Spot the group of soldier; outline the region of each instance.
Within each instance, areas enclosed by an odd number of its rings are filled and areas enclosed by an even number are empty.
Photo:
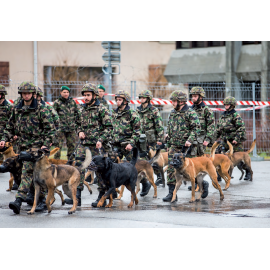
[[[236,101],[232,96],[224,99],[225,112],[221,116],[216,126],[213,112],[203,101],[206,92],[200,87],[194,87],[189,91],[194,105],[190,108],[187,104],[187,95],[183,91],[177,90],[171,94],[170,99],[174,108],[170,114],[167,129],[167,133],[164,137],[164,130],[159,110],[151,104],[153,96],[150,90],[144,90],[139,95],[140,105],[135,111],[129,107],[130,97],[128,91],[120,90],[114,95],[117,107],[110,112],[108,104],[104,98],[105,88],[101,85],[96,85],[89,83],[85,84],[81,91],[85,103],[78,106],[71,96],[69,87],[62,85],[59,98],[55,100],[53,106],[47,105],[42,99],[43,95],[42,90],[31,82],[22,82],[18,88],[18,92],[20,96],[12,107],[5,98],[7,92],[4,86],[0,85],[0,149],[4,147],[5,142],[16,142],[16,152],[27,151],[32,148],[41,148],[62,147],[63,142],[66,138],[67,148],[67,159],[75,159],[77,167],[85,158],[85,149],[89,148],[93,156],[98,155],[109,156],[116,153],[122,159],[131,160],[133,147],[139,148],[141,158],[147,159],[147,154],[150,149],[155,150],[159,147],[166,146],[170,163],[173,157],[174,153],[181,152],[183,146],[191,147],[191,157],[202,156],[207,146],[211,147],[214,141],[219,138],[223,140],[227,139],[234,147],[234,151],[243,151],[242,142],[246,140],[245,126],[239,114],[235,111]],[[33,175],[34,163],[29,161],[24,161],[23,165],[21,183],[18,188],[15,201],[9,203],[9,207],[16,214],[20,213],[22,202],[33,203],[34,197]],[[169,165],[167,181],[169,192],[163,201],[170,202],[175,185],[174,167]],[[92,206],[97,207],[98,202],[105,192],[105,187],[101,185],[100,176],[96,174],[99,194]],[[46,190],[42,190],[36,212],[47,210],[45,202]],[[82,171],[80,184],[77,188],[77,194],[78,206],[81,206],[81,191],[83,190],[84,172]],[[147,179],[143,179],[141,196],[145,196],[149,191],[151,186]],[[208,193],[208,182],[204,181],[203,186],[204,192]],[[155,184],[162,183],[160,174]],[[65,199],[67,204],[73,204],[72,199]],[[60,159],[60,150],[54,157]],[[224,144],[226,150],[228,145]]]

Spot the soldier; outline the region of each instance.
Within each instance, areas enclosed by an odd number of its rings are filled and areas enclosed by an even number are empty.
[[[104,97],[105,91],[106,91],[104,86],[100,84],[96,87],[98,88],[99,96],[98,98],[101,104],[103,104],[108,110],[109,108],[109,106],[107,102]]]
[[[236,111],[235,109],[237,102],[234,97],[226,97],[223,102],[226,110],[220,117],[217,124],[216,133],[216,139],[220,138],[223,140],[227,139],[233,146],[234,152],[243,152],[243,147],[242,143],[246,140],[246,130],[244,122],[241,117]],[[246,175],[244,180],[249,180],[251,177],[251,173],[246,169]],[[222,146],[224,147],[226,151],[230,149],[225,142],[222,142]]]
[[[55,128],[50,111],[41,104],[38,104],[37,100],[33,98],[33,93],[36,93],[36,86],[30,82],[22,82],[18,88],[18,92],[22,98],[21,102],[13,109],[11,116],[8,122],[0,143],[0,149],[4,147],[5,142],[12,140],[17,140],[21,151],[26,151],[32,148],[50,148],[55,132]],[[21,182],[17,192],[15,201],[9,203],[9,208],[12,209],[14,213],[19,214],[22,202],[25,201],[31,184],[33,180],[33,162],[24,161],[23,164]],[[45,202],[45,192],[42,190],[39,201],[38,207],[35,211],[41,211],[47,209]]]
[[[167,172],[167,183],[169,190],[168,195],[162,200],[165,202],[169,202],[172,200],[173,192],[175,188],[176,180],[174,174],[174,167],[169,163],[173,160],[173,155],[182,151],[182,146],[190,147],[199,135],[200,133],[200,122],[196,112],[189,108],[187,104],[187,95],[183,92],[179,90],[175,90],[171,95],[170,99],[174,108],[170,114],[167,128],[168,134],[166,138],[167,144],[169,148],[168,151],[168,162],[169,164]],[[177,201],[177,195],[176,198]]]
[[[123,90],[119,90],[115,96],[115,98],[117,105],[117,109],[114,109],[112,113],[113,127],[113,143],[114,150],[112,151],[117,151],[121,160],[124,155],[126,160],[129,161],[132,159],[132,148],[137,145],[141,134],[140,127],[140,118],[137,113],[137,112],[130,108],[128,104],[130,101],[130,96],[128,92]]]
[[[199,136],[198,136],[196,141],[194,141],[192,146],[191,157],[201,156],[204,155],[204,151],[207,146],[209,147],[213,145],[214,140],[215,128],[215,120],[213,112],[203,101],[205,97],[205,92],[202,87],[196,86],[191,89],[190,94],[193,104],[190,108],[194,110],[197,114],[200,122],[201,127],[201,131]],[[209,183],[204,180],[203,185],[204,190],[208,190]],[[191,191],[191,186],[189,188]]]
[[[139,95],[140,103],[141,101],[141,106],[137,107],[137,112],[140,117],[141,136],[140,139],[140,150],[143,152],[140,152],[140,157],[143,158],[147,156],[146,148],[156,151],[156,146],[157,144],[161,146],[163,141],[164,131],[161,117],[158,108],[154,107],[150,102],[153,97],[151,90],[143,90]],[[142,186],[142,191],[139,196],[143,196],[147,195],[151,187],[151,185],[145,178],[141,180]],[[162,184],[161,174],[159,173],[157,178],[156,185]]]
[[[75,158],[77,166],[80,166],[82,161],[85,159],[85,149],[87,146],[90,150],[93,156],[102,154],[106,156],[106,151],[108,150],[107,145],[111,139],[113,126],[112,127],[111,117],[108,109],[101,104],[98,98],[99,94],[96,85],[90,83],[86,83],[83,87],[81,92],[84,97],[85,104],[81,105],[81,110],[80,117],[77,123],[78,128],[77,131],[82,145],[79,147]],[[84,176],[84,172],[81,172],[81,179],[80,184],[77,188],[77,192],[76,197],[78,201],[78,206],[81,206],[81,192],[83,189]],[[105,194],[105,190],[100,185],[99,175],[97,175],[99,188],[98,187],[99,193],[98,199],[92,203],[92,207],[96,207],[101,197]],[[73,204],[73,199],[65,199],[66,204]],[[107,205],[105,201],[103,206]]]
[[[78,107],[76,103],[70,96],[70,89],[66,86],[61,86],[60,98],[56,99],[53,106],[58,115],[60,119],[60,126],[58,134],[59,145],[57,146],[61,149],[55,154],[55,159],[60,159],[63,142],[66,138],[67,150],[67,160],[73,152],[75,147],[77,138],[76,137],[76,131],[77,127],[76,124],[78,121],[79,115],[79,111]]]

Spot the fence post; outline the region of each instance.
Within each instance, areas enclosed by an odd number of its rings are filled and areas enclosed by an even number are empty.
[[[133,93],[133,81],[131,81],[131,86],[130,95],[132,101]]]
[[[256,140],[256,129],[255,114],[255,105],[253,105],[253,142],[255,138]],[[255,83],[252,83],[252,87],[253,101],[255,101]],[[256,144],[253,151],[253,156],[256,157],[257,157],[257,153]]]
[[[134,81],[134,99],[132,100],[136,100],[136,81]],[[134,104],[134,110],[136,110],[136,104]]]
[[[33,49],[34,63],[34,83],[37,87],[38,85],[38,76],[37,72],[38,74],[37,67],[37,41],[33,41],[33,47],[34,51]]]

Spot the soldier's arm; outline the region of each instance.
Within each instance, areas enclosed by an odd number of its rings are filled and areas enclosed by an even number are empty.
[[[157,141],[159,142],[163,142],[164,129],[163,126],[162,118],[161,118],[159,110],[156,107],[156,111],[155,109],[154,114],[155,126],[157,133]]]
[[[14,114],[14,110],[12,110],[11,114],[5,128],[3,136],[1,139],[1,141],[9,142],[16,134],[15,135]]]
[[[195,111],[191,111],[190,110],[188,119],[189,123],[189,126],[191,131],[190,135],[187,140],[188,141],[191,143],[193,143],[193,141],[197,139],[198,135],[200,134],[201,128],[199,119]]]
[[[74,114],[75,124],[76,130],[77,130],[80,124],[79,120],[80,118],[80,110],[78,106],[74,100],[75,106],[75,110]]]
[[[220,121],[218,120],[215,134],[215,139],[217,140],[221,135],[221,130]]]
[[[172,147],[171,146],[171,141],[170,143],[171,135],[171,114],[170,114],[167,126],[167,134],[166,141],[165,139],[168,148]]]
[[[207,132],[205,140],[206,141],[209,143],[210,143],[212,137],[213,138],[215,135],[215,120],[213,111],[207,108],[206,120]]]
[[[234,116],[234,120],[236,128],[236,136],[234,140],[238,142],[241,142],[245,140],[246,136],[246,131],[245,124],[241,117],[238,113],[235,113]]]
[[[141,134],[140,123],[140,118],[138,114],[134,111],[132,114],[132,120],[131,118],[132,123],[133,133],[131,137],[130,143],[135,145],[136,144],[138,143],[139,138]]]
[[[105,141],[110,141],[112,137],[113,127],[112,122],[112,118],[108,109],[107,109],[104,105],[100,111],[100,116],[102,120],[103,130],[101,135],[99,139],[98,140],[102,143]]]
[[[45,146],[48,148],[50,147],[52,142],[55,135],[56,129],[54,124],[52,115],[50,111],[46,108],[45,107],[41,109],[40,108],[41,123],[42,121],[43,130],[41,134],[41,137],[44,139],[43,146]]]

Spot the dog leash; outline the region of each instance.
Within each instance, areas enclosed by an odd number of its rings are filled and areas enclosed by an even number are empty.
[[[79,141],[75,147],[74,152],[73,151],[72,155],[70,155],[68,162],[71,160],[72,160],[73,154],[75,159],[77,151],[77,149],[81,143],[81,140],[79,140]]]

